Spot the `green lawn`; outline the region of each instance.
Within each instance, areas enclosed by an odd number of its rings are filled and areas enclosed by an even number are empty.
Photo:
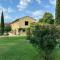
[[[3,38],[0,38],[0,60],[41,60],[39,59],[40,57],[40,53],[38,53],[38,50],[31,45],[26,39],[26,37],[7,37]],[[59,48],[55,50],[53,55],[55,55],[55,60],[60,60],[60,48]]]
[[[25,37],[6,37],[4,38],[0,38],[0,60],[39,60],[39,54],[36,48],[35,48],[30,44],[29,43],[26,39]]]

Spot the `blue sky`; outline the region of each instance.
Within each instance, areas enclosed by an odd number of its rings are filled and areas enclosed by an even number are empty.
[[[25,17],[23,16],[28,16],[32,17],[37,20],[40,18],[42,18],[42,17],[45,12],[49,12],[53,14],[55,17],[55,10],[56,0],[0,0],[0,15],[1,17],[1,13],[3,9],[5,20],[5,22],[11,22],[18,18]]]

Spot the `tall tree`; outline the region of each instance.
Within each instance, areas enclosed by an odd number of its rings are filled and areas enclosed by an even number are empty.
[[[55,13],[56,17],[56,23],[59,24],[60,24],[60,0],[56,0],[56,15]]]
[[[54,23],[53,15],[51,13],[47,12],[43,15],[43,18],[38,21],[47,23],[51,24],[55,24]]]
[[[1,19],[1,35],[5,34],[4,33],[4,17],[3,12],[2,10]]]
[[[47,12],[46,12],[43,17],[45,23],[46,21],[47,23],[51,20],[53,19],[53,15],[51,13]]]

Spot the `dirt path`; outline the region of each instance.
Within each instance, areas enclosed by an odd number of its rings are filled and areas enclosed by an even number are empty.
[[[0,36],[0,38],[7,37],[19,37],[19,35],[14,35],[10,36]]]

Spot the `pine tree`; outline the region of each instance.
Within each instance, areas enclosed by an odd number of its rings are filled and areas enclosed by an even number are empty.
[[[59,24],[60,24],[60,0],[56,0],[56,23]]]
[[[5,34],[4,33],[4,17],[3,12],[2,10],[1,19],[1,35]]]

